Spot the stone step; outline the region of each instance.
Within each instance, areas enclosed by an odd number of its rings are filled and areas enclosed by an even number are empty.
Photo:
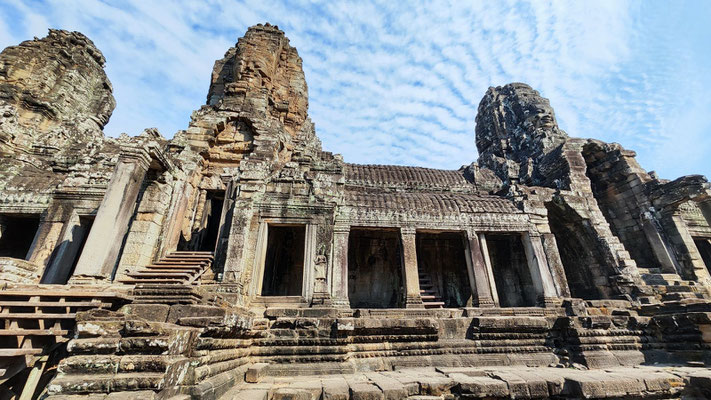
[[[213,257],[214,252],[210,251],[206,251],[188,250],[177,250],[169,252],[168,251],[167,255],[192,255],[196,256]]]
[[[163,373],[119,373],[117,374],[103,374],[69,375],[59,376],[51,381],[47,389],[48,394],[52,395],[59,394],[78,394],[101,393],[144,390],[148,389],[153,390],[157,390],[161,389],[161,385],[164,375]]]
[[[203,301],[199,298],[188,298],[176,296],[177,297],[160,297],[136,296],[136,303],[145,304],[166,304],[170,305],[175,304],[197,304]]]
[[[201,268],[211,263],[208,261],[203,261],[181,260],[172,260],[162,259],[149,265],[166,266],[171,266],[190,267]]]
[[[158,355],[162,354],[168,350],[170,345],[170,337],[166,336],[133,336],[131,337],[102,337],[74,339],[68,343],[67,350],[70,354],[77,355],[102,354],[114,354],[118,352],[127,355]]]
[[[148,279],[150,278],[142,279],[137,279],[128,279],[120,280],[121,283],[130,284],[139,284],[143,283],[150,284],[159,284],[163,283],[168,284],[174,284],[177,282],[181,282],[184,280],[169,279],[171,278],[163,279],[154,278]]]
[[[179,271],[141,271],[139,272],[127,274],[128,276],[136,278],[152,278],[152,277],[176,279],[184,279],[192,277],[194,273]]]
[[[673,292],[675,293],[667,293],[662,295],[662,300],[665,301],[674,301],[686,299],[699,299],[703,297],[702,295],[695,293],[677,292]]]
[[[202,269],[204,267],[198,265],[190,264],[181,265],[171,264],[165,263],[167,264],[152,264],[145,267],[146,269],[157,270],[182,270],[193,271]]]
[[[89,355],[79,355],[66,358],[61,361],[58,367],[59,372],[66,375],[107,374],[110,373],[132,373],[141,372],[162,373],[166,371],[173,358],[174,357],[159,355],[146,355],[139,354],[135,355],[107,355],[103,356]]]
[[[212,259],[203,257],[195,256],[168,256],[163,258],[159,261],[182,261],[189,262],[208,263],[212,261]]]

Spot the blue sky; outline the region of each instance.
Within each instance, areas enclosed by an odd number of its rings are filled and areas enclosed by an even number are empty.
[[[253,24],[267,21],[283,29],[302,57],[310,95],[310,114],[326,150],[341,153],[348,162],[414,165],[453,169],[477,159],[473,125],[477,107],[487,88],[515,81],[527,82],[551,100],[561,127],[571,136],[598,138],[637,151],[640,165],[669,179],[688,174],[711,174],[711,1],[641,1],[427,2],[362,1],[356,2],[200,1],[32,1],[4,0],[0,5],[0,48],[35,37],[44,37],[50,27],[81,31],[92,39],[107,59],[107,73],[113,84],[118,106],[105,130],[112,137],[124,132],[134,136],[147,127],[156,127],[168,138],[188,124],[190,113],[205,103],[212,65]]]

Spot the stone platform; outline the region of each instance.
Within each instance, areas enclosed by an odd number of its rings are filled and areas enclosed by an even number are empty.
[[[394,399],[430,400],[439,399],[543,399],[547,398],[564,399],[703,399],[711,395],[711,370],[703,368],[660,366],[640,366],[597,370],[584,370],[568,368],[524,367],[496,368],[418,368],[381,372],[371,372],[341,375],[276,378],[268,377],[257,383],[244,383],[237,386],[218,399],[223,400],[273,400],[302,399],[306,400],[327,399]]]

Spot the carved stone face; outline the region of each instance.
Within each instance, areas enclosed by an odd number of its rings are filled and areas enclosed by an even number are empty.
[[[497,172],[501,179],[513,178],[527,180],[535,173],[537,159],[564,141],[567,135],[558,128],[553,109],[548,101],[528,85],[520,83],[513,83],[500,87],[490,88],[480,104],[477,117],[476,139],[480,157],[480,164]]]
[[[539,129],[554,129],[557,125],[554,111],[550,105],[548,100],[544,98],[536,91],[526,85],[520,84],[515,84],[511,89],[510,96],[515,113],[519,122],[529,133]]]
[[[524,123],[525,126],[531,126],[535,129],[546,128],[552,128],[556,126],[555,118],[552,114],[552,109],[547,109],[539,107],[535,109],[532,115],[527,118]]]

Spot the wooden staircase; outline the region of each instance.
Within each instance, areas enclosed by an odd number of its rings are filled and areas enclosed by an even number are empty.
[[[17,393],[23,390],[32,391],[39,380],[49,356],[52,352],[73,337],[76,312],[97,308],[113,309],[127,301],[123,295],[113,292],[104,292],[82,288],[60,288],[53,285],[39,285],[37,286],[0,290],[0,385],[10,387]],[[26,368],[33,368],[28,375]]]
[[[423,302],[424,307],[429,309],[434,308],[444,308],[445,303],[442,300],[438,292],[431,279],[430,275],[422,271],[419,272],[420,295]]]
[[[127,274],[127,278],[120,280],[121,283],[136,285],[143,284],[150,284],[148,285],[160,284],[187,285],[198,284],[201,278],[208,273],[214,257],[212,252],[206,251],[174,251],[157,261],[135,272]]]

